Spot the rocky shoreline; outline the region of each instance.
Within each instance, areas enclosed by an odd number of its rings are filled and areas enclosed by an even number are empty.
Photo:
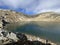
[[[17,33],[7,31],[3,29],[0,29],[0,45],[56,45],[56,44],[49,42],[45,40],[41,39],[38,37],[33,36],[29,35],[16,32]]]
[[[48,40],[43,39],[39,37],[33,36],[34,35],[24,34],[27,36],[28,40],[35,41],[36,40],[46,44],[46,41],[52,45],[58,45]]]

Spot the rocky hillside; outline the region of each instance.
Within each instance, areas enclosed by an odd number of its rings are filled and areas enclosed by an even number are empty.
[[[1,20],[3,16],[4,18],[4,20],[8,22],[17,22],[24,21],[28,18],[25,16],[23,15],[25,14],[20,13],[10,10],[0,10],[0,20]]]
[[[53,12],[47,12],[39,14],[32,16],[25,15],[21,13],[16,12],[11,10],[0,10],[0,19],[1,21],[1,17],[4,17],[7,22],[15,22],[26,21],[30,21],[28,22],[33,21],[55,21],[59,22],[60,20],[60,14]]]
[[[59,22],[60,20],[60,14],[59,14],[55,12],[47,12],[39,14],[38,13],[37,17],[36,17],[32,20],[37,21],[54,21]]]

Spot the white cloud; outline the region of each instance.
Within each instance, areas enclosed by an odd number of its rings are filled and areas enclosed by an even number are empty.
[[[40,13],[40,12],[46,12],[46,11],[58,11],[58,9],[60,9],[59,5],[60,6],[60,0],[45,0],[45,1],[43,0],[41,1],[41,3],[36,7],[36,9],[34,10],[35,12]],[[57,6],[59,6],[57,7]],[[59,8],[57,9],[57,8]]]
[[[36,14],[44,12],[55,12],[60,13],[60,9],[52,9],[54,10],[48,9],[44,9],[40,11],[37,12],[39,13],[36,13]]]
[[[9,7],[14,9],[23,8],[27,10],[25,11],[32,11],[36,13],[36,14],[39,13],[47,11],[54,11],[59,12],[60,10],[60,6],[59,8],[60,4],[60,0],[0,0],[0,4],[2,1],[3,4],[9,6]],[[57,8],[58,8],[58,9],[57,10]]]
[[[3,5],[1,1],[0,4],[1,7]]]
[[[6,5],[11,7],[16,8],[22,7],[23,8],[27,7],[30,3],[34,1],[35,0],[28,1],[30,0],[18,0],[20,1],[16,0],[4,0],[0,1],[2,2]]]
[[[0,1],[4,3],[3,4],[10,7],[17,8],[18,7],[18,3],[15,3],[18,1],[14,0],[4,0]]]

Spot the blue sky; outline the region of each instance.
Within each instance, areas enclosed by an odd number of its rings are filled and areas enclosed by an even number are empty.
[[[0,8],[3,9],[9,9],[14,10],[18,12],[22,12],[26,14],[39,14],[40,13],[49,11],[60,12],[60,0],[0,0]]]

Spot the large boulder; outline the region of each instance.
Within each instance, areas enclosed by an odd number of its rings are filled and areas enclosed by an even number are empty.
[[[17,42],[19,43],[22,42],[20,43],[25,43],[27,40],[27,38],[24,34],[20,33],[15,33],[6,31],[2,29],[0,29],[0,41],[2,44],[6,44],[17,43]],[[18,42],[18,41],[19,41],[20,42]]]
[[[25,34],[20,33],[16,33],[17,39],[18,37],[20,41],[26,42],[27,40],[27,38]]]

